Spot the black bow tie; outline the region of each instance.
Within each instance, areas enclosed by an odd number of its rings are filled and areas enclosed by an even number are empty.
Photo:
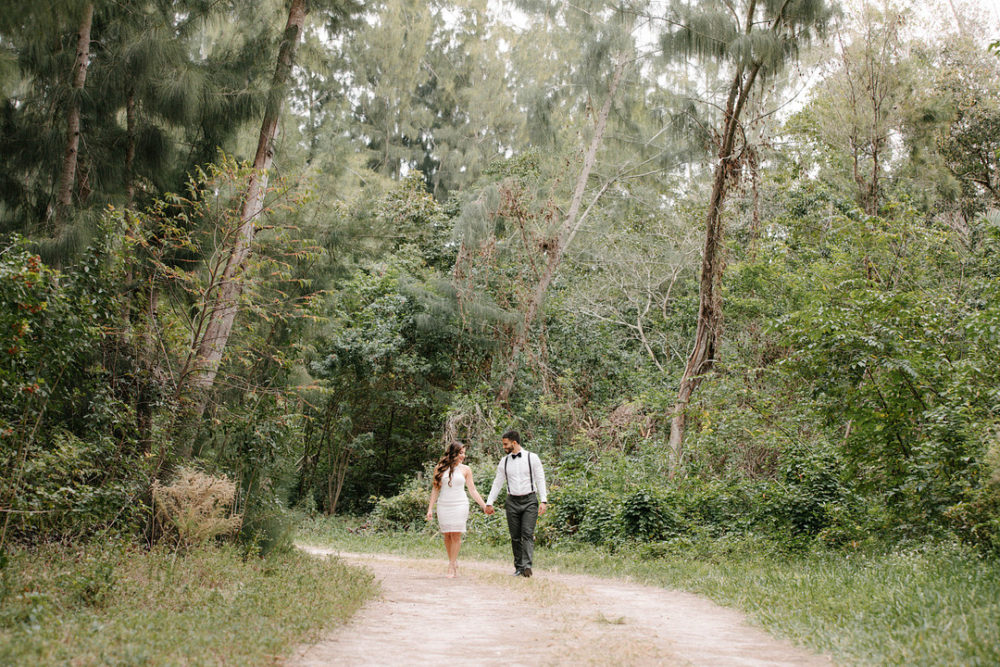
[[[511,459],[515,459],[521,456],[521,455],[520,451],[519,453],[511,455]]]

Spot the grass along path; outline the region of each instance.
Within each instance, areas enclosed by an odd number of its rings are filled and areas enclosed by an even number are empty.
[[[132,550],[94,546],[70,548],[47,546],[9,551],[0,563],[0,665],[269,665],[287,656],[296,645],[319,637],[323,631],[342,623],[377,592],[371,576],[363,570],[296,552],[244,559],[235,548],[205,547],[180,556],[166,549]]]
[[[615,553],[577,544],[554,548],[536,547],[536,564],[541,571],[588,574],[692,592],[740,610],[774,636],[785,638],[845,665],[1000,665],[1000,562],[984,560],[958,545],[928,545],[882,552],[785,553],[765,543],[704,540],[696,543],[624,547]],[[342,521],[304,524],[299,540],[353,552],[387,553],[444,560],[440,538],[426,533],[373,534],[347,532],[351,525]],[[482,536],[470,534],[463,546],[461,560],[508,560],[507,545],[487,543]]]

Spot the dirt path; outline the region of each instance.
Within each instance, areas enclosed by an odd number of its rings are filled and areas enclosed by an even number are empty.
[[[342,665],[602,665],[708,665],[731,666],[832,665],[831,661],[776,639],[746,624],[742,614],[692,594],[580,575],[571,575],[537,570],[533,579],[512,578],[503,564],[461,561],[458,579],[444,577],[446,561],[421,560],[302,547],[315,555],[334,555],[372,570],[382,586],[382,598],[368,604],[347,624],[317,644],[300,649],[286,664],[297,666]]]

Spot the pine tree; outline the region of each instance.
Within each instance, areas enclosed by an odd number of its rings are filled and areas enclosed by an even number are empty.
[[[258,115],[263,103],[255,79],[270,51],[270,36],[261,34],[258,3],[206,3],[201,1],[129,0],[84,3],[67,0],[55,3],[28,3],[0,19],[2,42],[16,60],[15,84],[4,92],[0,149],[8,158],[0,171],[0,229],[45,236],[44,222],[57,219],[64,237],[82,234],[71,219],[83,210],[114,204],[146,201],[167,191],[181,189],[192,167],[215,159],[219,147],[233,151],[235,139],[245,120]],[[78,29],[89,24],[90,40]],[[223,39],[218,26],[223,25],[230,35]]]
[[[493,19],[483,0],[435,0],[429,3],[412,0],[387,0],[367,5],[369,21],[348,40],[345,48],[351,80],[352,116],[349,128],[356,141],[365,145],[368,169],[395,180],[419,170],[428,187],[439,201],[476,181],[484,166],[523,139],[523,109],[517,107],[503,48],[513,40],[510,28]]]
[[[672,459],[671,475],[676,474],[682,459],[686,411],[692,395],[704,375],[711,370],[718,354],[722,322],[721,284],[724,266],[723,247],[725,228],[723,210],[728,194],[740,174],[747,148],[743,138],[742,119],[756,89],[765,78],[775,75],[812,35],[823,29],[832,12],[824,0],[743,0],[738,3],[709,0],[693,7],[685,3],[675,3],[667,15],[667,27],[660,40],[667,57],[697,57],[703,62],[724,64],[730,72],[728,90],[720,105],[723,114],[716,131],[717,151],[705,221],[705,234],[699,282],[699,307],[695,340],[680,380],[678,395],[672,414],[669,445]]]
[[[81,129],[80,108],[80,96],[83,90],[90,62],[91,29],[93,24],[94,2],[86,2],[82,9],[77,35],[76,52],[73,66],[72,91],[66,118],[66,145],[57,189],[55,215],[55,235],[60,233],[72,202],[72,193],[76,179]]]
[[[48,224],[62,225],[69,212],[80,166],[80,130],[87,125],[86,111],[89,95],[85,85],[93,59],[91,44],[96,12],[104,6],[77,0],[64,0],[45,4],[24,1],[10,2],[0,14],[0,37],[16,62],[18,83],[4,93],[0,151],[4,156],[1,218],[2,228],[36,232]]]
[[[181,385],[177,393],[194,401],[194,416],[199,418],[203,414],[236,317],[242,286],[241,278],[263,210],[270,168],[274,157],[274,145],[282,107],[287,96],[297,48],[302,36],[309,7],[306,0],[291,0],[268,96],[253,163],[253,172],[248,181],[240,209],[240,226],[235,232],[213,301],[205,306],[207,310],[204,329],[199,331],[181,373]],[[358,9],[352,1],[329,0],[320,6],[336,27]],[[190,453],[190,441],[184,438],[180,445],[180,456],[185,459]]]

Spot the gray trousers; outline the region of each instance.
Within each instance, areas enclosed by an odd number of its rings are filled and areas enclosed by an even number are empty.
[[[515,567],[518,571],[532,567],[532,562],[534,542],[534,532],[538,516],[538,504],[536,494],[532,493],[522,496],[507,496],[505,507],[508,526],[510,534]]]

